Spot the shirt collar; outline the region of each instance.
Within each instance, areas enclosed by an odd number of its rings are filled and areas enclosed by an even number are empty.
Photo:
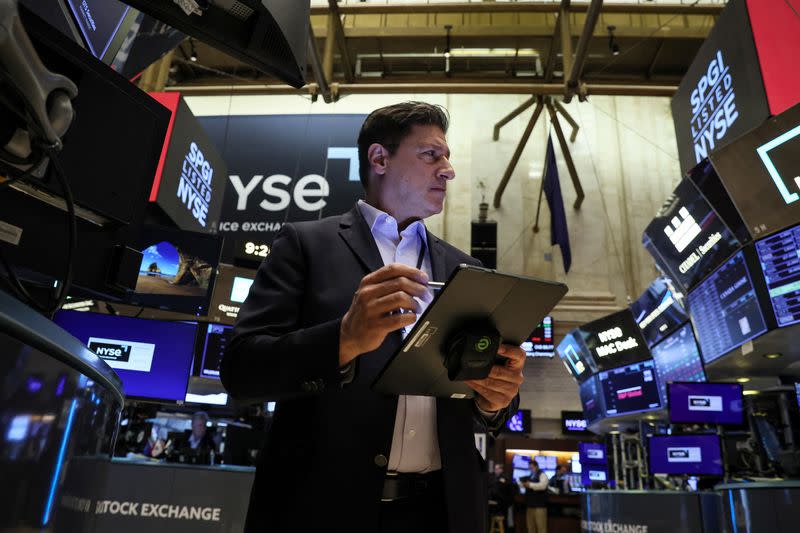
[[[368,225],[372,234],[375,235],[376,231],[383,232],[382,227],[385,220],[391,221],[392,232],[396,235],[398,226],[396,219],[387,213],[359,199],[357,205],[361,213]],[[413,235],[415,232],[427,245],[427,233],[423,220],[418,220],[413,222],[399,234],[404,238]]]

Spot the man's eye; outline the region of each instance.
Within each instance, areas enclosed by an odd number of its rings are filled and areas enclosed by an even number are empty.
[[[436,154],[434,150],[427,150],[429,151],[425,151],[424,154],[429,156],[431,157],[435,157]]]

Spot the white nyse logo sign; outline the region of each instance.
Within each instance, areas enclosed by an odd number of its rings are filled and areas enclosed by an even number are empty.
[[[709,63],[706,74],[702,76],[690,96],[693,116],[690,120],[690,126],[693,142],[696,162],[699,162],[715,149],[718,141],[722,139],[739,116],[736,105],[730,69],[723,61],[722,51],[718,50],[713,58]]]
[[[201,226],[206,227],[206,219],[211,201],[213,170],[196,143],[192,142],[183,163],[181,177],[177,191],[177,195]]]

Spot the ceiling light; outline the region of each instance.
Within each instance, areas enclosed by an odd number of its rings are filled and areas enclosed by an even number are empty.
[[[736,379],[736,381],[740,383],[746,383],[750,381],[750,378],[746,377],[741,377]]]
[[[194,40],[191,38],[189,38],[190,50],[190,55],[189,59],[193,62],[197,62],[198,59],[195,47]]]
[[[616,41],[614,34],[616,27],[615,25],[609,25],[607,27],[609,34],[609,48],[613,56],[618,56],[620,53],[620,48]]]
[[[764,354],[764,357],[768,359],[775,359],[779,358],[783,356],[783,354],[778,352],[774,352],[776,353],[770,353]]]
[[[742,394],[746,396],[751,395],[755,395],[759,394],[759,391],[755,390],[744,390]]]

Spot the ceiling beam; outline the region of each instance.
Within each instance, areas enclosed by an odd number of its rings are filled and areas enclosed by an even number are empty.
[[[330,15],[333,21],[334,26],[333,30],[334,36],[339,52],[341,60],[341,65],[344,73],[344,77],[347,83],[354,83],[354,73],[353,64],[347,43],[346,35],[342,23],[338,4],[336,0],[328,0],[330,11]]]
[[[649,65],[646,73],[646,77],[648,80],[652,78],[655,68],[657,62],[664,47],[665,41],[663,38],[659,43],[658,47]]]
[[[577,44],[575,57],[570,69],[565,68],[566,91],[564,101],[569,103],[574,95],[580,91],[578,87],[587,56],[589,47],[603,4],[603,0],[592,0],[588,11],[585,20],[580,37]]]

